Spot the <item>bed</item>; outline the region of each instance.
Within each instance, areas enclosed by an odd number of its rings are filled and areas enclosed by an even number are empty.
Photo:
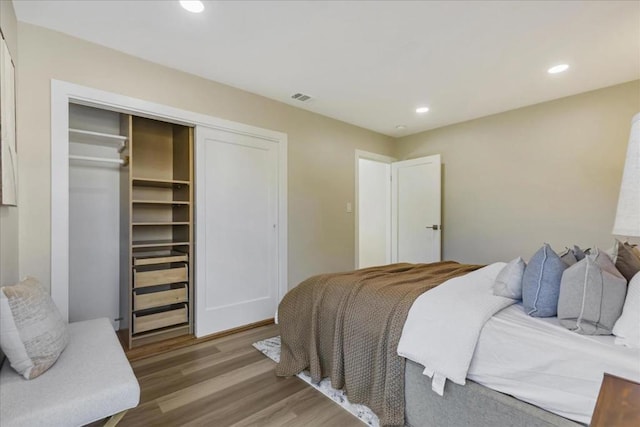
[[[451,425],[493,426],[518,424],[532,426],[577,426],[589,423],[603,373],[607,372],[634,380],[640,380],[640,351],[614,345],[612,336],[589,337],[576,334],[560,326],[556,319],[532,319],[512,300],[491,295],[490,286],[504,263],[496,263],[485,267],[446,262],[426,265],[397,264],[337,274],[317,276],[304,282],[287,295],[279,307],[279,321],[282,337],[282,359],[276,370],[277,375],[291,375],[307,369],[314,379],[330,376],[334,388],[344,388],[351,401],[369,406],[378,414],[382,425],[405,425],[413,427]],[[396,294],[391,302],[387,301],[390,288]]]

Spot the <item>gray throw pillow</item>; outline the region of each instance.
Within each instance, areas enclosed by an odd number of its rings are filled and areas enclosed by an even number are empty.
[[[35,279],[29,277],[15,285],[0,288],[0,345],[12,367],[26,379],[32,379],[42,374],[54,364],[68,343],[67,325],[48,293]]]
[[[590,248],[583,250],[578,246],[574,244],[573,251],[573,252],[578,262],[585,258],[585,256],[590,254],[591,250]]]
[[[578,333],[588,335],[606,335],[611,334],[615,323],[621,315],[626,293],[627,281],[616,268],[609,256],[596,250],[594,254],[586,256],[583,260],[565,270],[562,277],[558,305],[558,318],[563,326]]]
[[[621,243],[620,241],[616,241],[616,252],[617,254],[615,264],[616,267],[629,282],[633,277],[634,275],[640,271],[640,257],[638,257],[634,249],[634,246],[627,243]]]
[[[522,300],[522,280],[526,265],[522,258],[518,257],[507,264],[498,274],[492,288],[495,295],[518,300]]]
[[[569,266],[570,266],[578,262],[577,256],[575,255],[573,250],[568,248],[567,247],[566,251],[559,255],[560,259],[561,259]]]
[[[523,277],[523,306],[527,314],[534,317],[549,317],[556,316],[557,312],[557,307],[560,285],[562,274],[568,266],[551,248],[547,243],[542,248],[537,251],[533,256],[526,267]]]

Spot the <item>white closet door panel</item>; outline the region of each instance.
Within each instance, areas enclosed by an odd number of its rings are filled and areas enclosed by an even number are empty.
[[[204,221],[201,216],[197,224],[199,236],[204,236],[204,241],[199,241],[205,259],[197,258],[200,272],[204,271],[204,277],[198,275],[196,298],[197,302],[196,325],[198,337],[204,335],[244,325],[273,317],[278,301],[278,249],[277,244],[278,168],[277,145],[263,139],[208,129],[198,129],[198,138],[200,142],[197,157],[198,167],[204,170],[204,182],[197,182],[199,197],[197,203],[200,208],[204,207]]]

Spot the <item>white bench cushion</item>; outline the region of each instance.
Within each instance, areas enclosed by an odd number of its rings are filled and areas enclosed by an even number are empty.
[[[139,385],[108,319],[104,318],[69,324],[70,342],[55,364],[44,374],[32,380],[26,380],[18,374],[5,362],[0,373],[0,423],[3,427],[16,426],[81,426],[110,416],[138,405],[140,393]]]

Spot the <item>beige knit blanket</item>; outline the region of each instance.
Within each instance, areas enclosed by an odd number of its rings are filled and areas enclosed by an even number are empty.
[[[397,347],[408,312],[413,302],[419,295],[449,279],[466,274],[481,267],[476,265],[465,265],[450,261],[428,264],[395,264],[358,270],[350,272],[320,275],[309,278],[290,291],[283,299],[278,308],[278,317],[282,342],[280,363],[275,367],[278,376],[291,376],[308,369],[314,382],[318,382],[325,377],[330,377],[333,388],[344,389],[351,402],[367,405],[379,416],[382,425],[404,426],[404,379],[405,359],[397,355]]]

